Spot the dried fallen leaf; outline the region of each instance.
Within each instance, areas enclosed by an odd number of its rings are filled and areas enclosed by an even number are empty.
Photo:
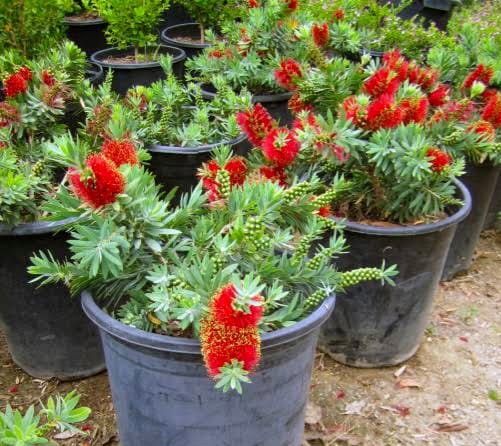
[[[66,431],[64,432],[62,432],[55,435],[54,436],[53,438],[57,440],[64,440],[72,438],[76,436],[76,432]]]
[[[18,386],[16,385],[13,386],[8,389],[9,394],[10,393],[17,393],[18,391]]]
[[[346,395],[344,391],[342,390],[338,390],[336,393],[336,399],[343,399]]]
[[[440,405],[442,406],[439,406],[436,410],[437,413],[441,414],[445,414],[447,411],[447,407],[444,405]]]
[[[305,418],[305,423],[309,425],[313,425],[321,423],[322,419],[322,408],[319,406],[311,402],[308,402],[306,409]]]
[[[468,342],[468,338],[465,336],[461,336],[460,335],[459,340],[466,343]]]
[[[395,387],[399,389],[406,388],[420,388],[421,386],[417,381],[411,378],[403,378],[396,382]]]
[[[410,415],[410,408],[406,406],[400,405],[395,405],[391,407],[396,410],[402,418]]]
[[[351,403],[346,405],[345,410],[342,414],[345,415],[362,415],[362,410],[366,407],[367,403],[366,401],[362,400],[358,401],[355,401]]]
[[[460,423],[435,423],[431,425],[432,429],[436,431],[437,432],[459,432],[468,429],[468,426],[465,425]]]
[[[398,378],[406,371],[407,365],[404,365],[395,372],[394,375],[395,378]]]

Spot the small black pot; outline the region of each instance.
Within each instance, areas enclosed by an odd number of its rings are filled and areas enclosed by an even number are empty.
[[[458,226],[456,234],[452,242],[443,273],[442,280],[450,280],[456,275],[460,273],[465,272],[469,269],[473,261],[475,249],[481,234],[492,197],[499,177],[500,167],[487,163],[477,166],[470,163],[466,167],[466,173],[461,179],[470,191],[472,198],[472,210],[470,215]]]
[[[137,85],[143,85],[148,86],[157,81],[165,78],[165,73],[158,62],[152,62],[124,64],[113,63],[103,61],[109,57],[118,57],[133,54],[133,49],[129,48],[122,50],[115,48],[109,48],[92,54],[91,61],[99,65],[105,69],[112,69],[113,73],[113,80],[112,87],[114,91],[124,96],[130,88]],[[173,57],[173,72],[179,79],[183,78],[184,71],[182,62],[186,59],[186,55],[183,50],[165,45],[160,45],[158,51],[163,54],[171,54]]]
[[[293,96],[293,92],[286,92],[282,93],[265,95],[254,95],[251,100],[255,103],[261,103],[267,110],[274,119],[278,120],[281,125],[288,126],[292,123],[294,118],[289,108],[288,103],[289,99]],[[213,85],[203,84],[201,85],[202,95],[205,99],[214,99],[217,93]]]
[[[148,333],[125,325],[111,318],[95,304],[90,294],[84,292],[82,302],[85,313],[100,329],[108,370],[114,405],[117,415],[121,446],[153,445],[172,446],[216,446],[229,445],[250,446],[301,446],[303,441],[304,413],[308,397],[311,375],[319,329],[334,309],[335,297],[329,298],[310,316],[290,327],[263,335],[261,364],[252,377],[252,384],[245,385],[243,396],[230,392],[226,394],[214,389],[214,384],[208,377],[202,359],[199,341]]]
[[[152,157],[149,165],[149,169],[156,177],[157,183],[162,185],[166,191],[170,191],[173,187],[178,187],[178,196],[183,193],[189,192],[198,182],[196,174],[198,169],[205,162],[210,160],[212,151],[217,147],[223,145],[231,146],[235,154],[245,156],[248,152],[250,147],[244,134],[230,141],[205,145],[197,147],[178,147],[159,145],[154,145],[147,148]]]
[[[194,22],[192,23],[187,23],[179,24],[168,27],[161,32],[161,40],[168,45],[182,49],[186,54],[189,59],[201,53],[206,48],[210,47],[211,45],[207,43],[186,42],[182,40],[179,40],[179,38],[187,37],[195,40],[200,38],[200,25]]]
[[[98,332],[83,313],[78,298],[71,298],[64,285],[38,287],[29,283],[34,278],[26,272],[31,263],[30,258],[35,252],[51,250],[57,260],[63,261],[69,254],[66,241],[68,237],[65,232],[55,232],[63,227],[68,221],[51,223],[45,222],[18,225],[12,229],[0,224],[0,326],[5,334],[9,350],[15,363],[31,376],[42,379],[57,378],[61,380],[68,380],[87,377],[102,371],[105,367],[103,354]]]
[[[485,221],[484,225],[484,229],[491,229],[495,228],[498,224],[500,219],[499,220],[499,215],[501,212],[501,176],[497,182],[490,204],[489,209]]]
[[[396,286],[382,285],[377,282],[365,282],[349,288],[345,294],[338,295],[336,311],[323,327],[320,341],[332,354],[337,361],[347,365],[364,368],[390,366],[401,363],[415,354],[428,324],[433,302],[449,247],[457,226],[471,211],[471,196],[462,183],[456,182],[465,204],[449,217],[436,223],[407,227],[379,227],[347,222],[345,232],[350,252],[335,260],[340,270],[345,271],[362,267],[379,267],[384,259],[388,266],[394,264],[398,265],[399,275],[395,277]]]
[[[105,35],[107,24],[104,20],[100,18],[84,20],[70,20],[65,17],[64,22],[67,26],[66,34],[69,40],[73,41],[76,45],[84,51],[89,58],[94,53],[107,47]]]

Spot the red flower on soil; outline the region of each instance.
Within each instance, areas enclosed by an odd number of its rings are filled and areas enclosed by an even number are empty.
[[[367,107],[367,121],[366,126],[368,130],[376,131],[382,128],[386,129],[395,127],[401,124],[404,116],[403,108],[397,106],[393,97],[389,95],[382,95],[371,102]]]
[[[483,142],[493,142],[496,137],[496,131],[493,125],[488,121],[481,120],[476,122],[469,126],[467,130],[478,135],[479,135],[479,140]]]
[[[499,93],[490,98],[483,110],[482,115],[482,119],[491,123],[496,129],[501,126],[501,94]]]
[[[345,11],[341,8],[339,8],[335,10],[333,14],[333,18],[338,21],[340,21],[344,19],[345,17]]]
[[[429,103],[428,99],[425,96],[420,98],[413,98],[403,99],[399,104],[402,109],[403,115],[402,122],[406,124],[413,123],[423,123],[426,119],[428,113]]]
[[[464,81],[463,86],[466,89],[470,89],[476,81],[481,82],[487,86],[489,85],[494,74],[494,70],[490,67],[486,67],[482,64],[479,64],[474,71],[469,74]]]
[[[303,111],[313,111],[313,106],[302,101],[300,95],[296,92],[291,98],[288,103],[288,107],[293,113],[297,114]]]
[[[326,46],[329,42],[329,27],[327,23],[325,23],[321,25],[317,24],[314,24],[312,28],[312,34],[313,40],[316,45],[320,47],[322,47]]]
[[[378,70],[369,78],[364,82],[364,86],[363,88],[365,92],[374,97],[378,97],[385,94],[390,95],[394,95],[397,91],[401,83],[396,74],[396,73],[388,68],[384,67]]]
[[[43,71],[42,72],[42,82],[46,85],[50,87],[51,87],[55,84],[56,80],[52,74],[49,71],[45,70]]]
[[[230,175],[230,181],[231,185],[242,185],[246,178],[248,170],[246,162],[244,158],[238,156],[230,159],[226,164],[224,168]]]
[[[18,74],[25,80],[28,82],[32,80],[33,74],[32,76],[32,71],[27,67],[23,66],[18,70]]]
[[[297,140],[294,132],[286,128],[274,128],[266,137],[263,142],[262,148],[264,156],[274,165],[280,167],[285,167],[291,164],[295,159],[300,149],[300,144]]]
[[[447,166],[451,164],[452,160],[449,154],[446,153],[437,148],[431,148],[427,150],[426,155],[430,160],[432,167],[433,172],[441,173]]]
[[[280,68],[275,71],[275,78],[280,86],[281,86],[288,90],[293,91],[297,88],[296,84],[297,80],[302,78],[301,66],[298,62],[294,60],[289,58],[280,62]]]
[[[259,174],[268,180],[273,182],[277,182],[280,186],[284,187],[288,186],[287,180],[287,176],[283,167],[279,167],[261,166],[259,169]]]
[[[445,104],[449,99],[450,89],[447,85],[439,84],[433,91],[428,94],[428,99],[430,103],[433,107],[439,107]]]
[[[237,115],[237,121],[241,129],[247,136],[249,140],[254,146],[259,147],[261,146],[264,138],[276,125],[276,123],[265,108],[259,103],[250,110],[243,112],[239,112]]]
[[[14,106],[5,102],[0,102],[0,128],[6,127],[15,123],[20,122],[21,116],[19,110]]]
[[[27,90],[27,82],[21,74],[16,73],[9,76],[4,82],[4,92],[7,97],[14,97],[21,93],[24,94]]]
[[[137,165],[139,162],[135,146],[131,141],[127,140],[106,140],[102,146],[101,152],[105,157],[114,162],[117,167],[118,167],[124,164]]]
[[[105,205],[112,203],[116,200],[117,195],[123,192],[125,187],[125,181],[123,176],[112,161],[100,154],[93,154],[88,157],[86,163],[86,168],[81,172],[73,168],[69,169],[69,179],[74,191],[75,195],[94,208],[98,208]]]

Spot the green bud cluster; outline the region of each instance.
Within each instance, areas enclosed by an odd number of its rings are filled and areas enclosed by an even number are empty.
[[[326,297],[326,293],[324,289],[320,289],[316,291],[313,294],[307,298],[304,304],[304,309],[305,313],[309,313],[310,312],[317,307],[323,302]]]
[[[32,167],[32,172],[34,176],[40,176],[43,172],[45,165],[45,164],[43,160],[38,160]]]
[[[303,236],[296,248],[293,255],[291,260],[293,264],[298,264],[302,258],[308,255],[312,242],[315,240],[319,233],[319,230],[314,232]]]
[[[378,268],[361,268],[350,271],[342,273],[342,279],[340,285],[341,288],[344,289],[348,287],[353,286],[365,281],[377,280],[381,280],[383,277],[383,272]]]
[[[285,194],[284,198],[286,203],[291,204],[298,199],[310,191],[310,184],[306,182],[303,182],[292,187],[285,192]]]
[[[172,106],[168,105],[163,109],[159,123],[159,132],[161,136],[162,136],[168,133],[169,128],[172,115]]]
[[[339,223],[326,217],[318,217],[322,223],[322,224],[325,229],[334,231],[339,229]]]
[[[155,113],[153,109],[154,108],[150,108],[147,113],[146,120],[145,125],[146,123],[147,128],[152,128],[156,122]]]
[[[315,255],[308,263],[307,268],[311,270],[317,270],[320,266],[323,260],[331,257],[336,253],[336,249],[332,247],[333,248],[326,248],[324,249],[320,252]]]
[[[454,131],[454,132],[444,137],[443,138],[443,142],[447,145],[454,145],[460,143],[464,137],[463,132],[459,131]]]
[[[218,188],[219,195],[223,198],[227,198],[231,190],[230,176],[229,172],[224,169],[220,169],[217,174],[216,179],[216,180],[219,185],[219,190]]]
[[[337,192],[336,190],[332,189],[329,190],[315,199],[315,203],[318,207],[318,208],[326,206],[331,204],[334,199],[336,198]]]
[[[224,267],[225,263],[225,262],[222,256],[218,253],[211,256],[212,263],[213,261],[214,266],[217,271],[221,270]]]
[[[492,144],[492,152],[497,153],[501,153],[501,142],[497,142]]]

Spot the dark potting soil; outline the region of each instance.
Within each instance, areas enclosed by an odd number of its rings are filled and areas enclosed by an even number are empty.
[[[80,14],[69,15],[71,16],[65,16],[66,21],[75,22],[90,21],[95,20],[100,18],[100,17],[97,13],[91,12],[84,12]]]
[[[112,64],[122,65],[137,64],[145,63],[150,62],[156,62],[157,60],[142,56],[140,60],[136,60],[135,55],[125,55],[123,56],[110,56],[102,59],[102,62]]]

